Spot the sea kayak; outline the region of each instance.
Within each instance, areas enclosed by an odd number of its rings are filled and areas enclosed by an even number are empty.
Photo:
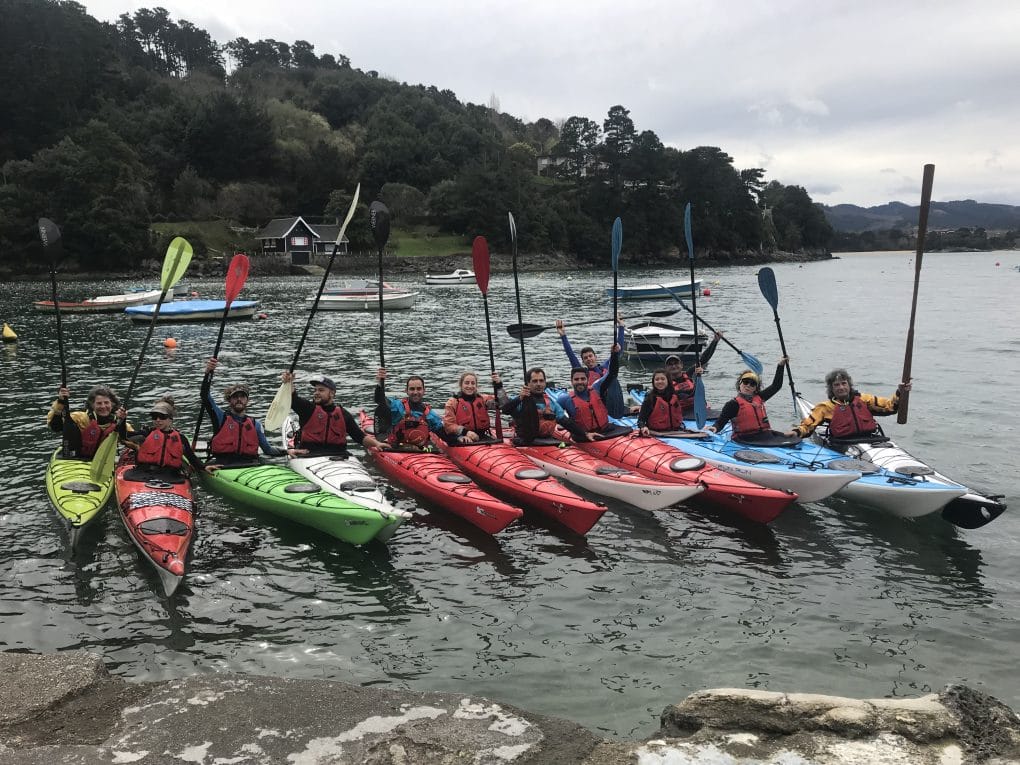
[[[832,444],[828,441],[827,427],[822,425],[813,436],[814,443],[835,448],[825,450],[837,458],[852,459],[876,470],[878,475],[868,475],[841,491],[841,496],[905,517],[913,517],[941,510],[942,517],[949,522],[962,528],[972,529],[981,527],[998,517],[1007,508],[1000,495],[988,495],[975,491],[944,476],[891,441],[885,438],[846,443]],[[940,502],[929,502],[929,510],[911,512],[913,506],[909,498],[922,493],[940,497]],[[814,406],[802,398],[798,398],[798,406],[806,417]],[[885,496],[879,495],[874,483],[885,490]]]
[[[434,438],[435,442],[457,467],[480,483],[524,506],[533,508],[552,518],[576,533],[584,535],[596,524],[606,510],[605,505],[584,499],[552,478],[545,470],[539,468],[513,446],[503,443],[477,444],[450,446]]]
[[[684,502],[703,492],[705,487],[700,482],[666,482],[605,461],[586,450],[557,439],[542,438],[526,445],[512,444],[526,457],[552,475],[592,492],[619,500],[644,510],[657,511]]]
[[[523,515],[523,511],[488,493],[463,472],[446,456],[436,451],[427,452],[371,449],[370,453],[379,469],[393,481],[491,534],[501,531]],[[359,423],[364,431],[374,433],[373,418],[363,411],[359,414]]]
[[[205,485],[212,491],[240,505],[261,510],[318,530],[335,538],[354,545],[364,544],[375,538],[391,521],[376,509],[363,506],[327,490],[286,466],[273,464],[254,464],[234,467],[224,467],[211,474],[204,473]]]
[[[378,512],[386,520],[385,524],[374,538],[384,543],[391,538],[398,527],[412,517],[412,513],[395,508],[390,504],[377,484],[362,462],[346,451],[342,453],[289,457],[289,465],[294,471],[330,492],[352,503]],[[282,429],[283,444],[286,449],[291,447],[298,428],[297,418],[293,415],[284,422]]]
[[[191,482],[175,470],[136,465],[134,450],[127,449],[120,457],[115,472],[116,494],[121,517],[134,544],[154,568],[168,597],[173,594],[185,573],[186,560],[194,530]]]
[[[94,481],[91,475],[91,460],[76,458],[65,458],[61,456],[62,448],[57,448],[51,458],[46,471],[46,490],[52,505],[68,531],[71,549],[74,550],[83,531],[102,511],[113,492],[114,481],[113,474],[105,481]]]

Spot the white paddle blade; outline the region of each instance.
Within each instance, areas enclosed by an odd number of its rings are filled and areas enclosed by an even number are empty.
[[[286,382],[281,384],[271,404],[264,420],[264,426],[267,431],[275,431],[280,430],[289,415],[291,410],[292,388],[292,384]]]

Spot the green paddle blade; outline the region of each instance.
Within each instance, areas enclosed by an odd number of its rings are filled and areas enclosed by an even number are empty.
[[[108,481],[112,478],[116,461],[118,439],[115,433],[111,433],[100,444],[92,460],[90,471],[91,478],[94,482],[101,483]]]
[[[160,280],[161,289],[165,292],[174,286],[183,276],[193,256],[193,249],[189,242],[182,237],[175,237],[169,244],[164,262]]]

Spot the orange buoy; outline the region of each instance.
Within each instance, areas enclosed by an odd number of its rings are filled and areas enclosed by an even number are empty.
[[[198,297],[199,295],[200,294],[196,291],[193,291],[190,293],[191,297]]]
[[[170,337],[165,339],[163,343],[164,347],[169,348],[176,348],[178,344],[174,338]]]

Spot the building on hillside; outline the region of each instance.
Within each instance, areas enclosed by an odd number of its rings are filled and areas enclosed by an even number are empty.
[[[322,223],[310,224],[300,216],[273,219],[254,235],[260,240],[263,254],[290,254],[292,265],[310,265],[313,254],[323,254],[328,256],[331,252],[340,228],[339,223]],[[337,254],[347,255],[349,241],[345,234],[338,247]]]

